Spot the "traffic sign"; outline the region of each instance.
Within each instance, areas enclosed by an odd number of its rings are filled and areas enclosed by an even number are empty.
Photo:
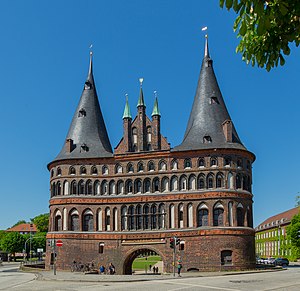
[[[63,244],[62,240],[57,240],[56,242],[56,246],[59,247],[63,246]]]

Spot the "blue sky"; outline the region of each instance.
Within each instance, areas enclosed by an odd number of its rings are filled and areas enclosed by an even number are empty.
[[[204,50],[204,33],[200,31],[203,26],[208,26],[210,50],[219,84],[232,119],[243,143],[257,158],[253,168],[254,217],[255,226],[268,217],[294,207],[298,190],[300,156],[298,150],[300,141],[299,126],[299,81],[300,49],[293,49],[285,65],[268,73],[264,70],[247,66],[234,51],[238,41],[232,29],[235,15],[219,8],[218,1],[186,1],[172,0],[108,1],[76,0],[52,1],[0,1],[0,33],[1,37],[0,72],[2,110],[0,115],[1,189],[0,229],[6,229],[22,218],[27,220],[41,213],[48,212],[49,190],[49,174],[46,166],[60,151],[82,91],[88,69],[89,45],[93,42],[94,60],[94,74],[102,110],[112,145],[116,146],[122,135],[122,116],[126,92],[128,93],[131,110],[134,116],[139,90],[138,77],[144,77],[144,93],[148,115],[151,114],[154,99],[152,91],[157,90],[162,118],[162,131],[173,147],[179,144],[183,137],[192,104]]]

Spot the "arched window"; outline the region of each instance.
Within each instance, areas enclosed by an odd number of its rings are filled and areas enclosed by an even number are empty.
[[[205,178],[204,174],[200,174],[198,177],[198,189],[204,189],[205,187]]]
[[[237,174],[236,177],[236,189],[241,189],[241,178],[239,174]]]
[[[105,211],[105,230],[110,231],[111,229],[111,217],[110,208],[106,208]]]
[[[224,211],[223,205],[219,202],[214,206],[213,213],[213,226],[222,226],[224,225],[224,221],[223,217]]]
[[[123,173],[123,169],[121,165],[119,164],[118,163],[115,167],[115,173],[118,174],[119,173]]]
[[[247,210],[247,226],[252,228],[253,227],[252,212],[250,207],[248,205]]]
[[[171,169],[173,170],[177,170],[178,168],[178,164],[177,160],[172,160],[171,165]]]
[[[56,184],[56,195],[59,196],[61,195],[61,184],[59,180]]]
[[[190,202],[190,204],[188,204],[187,209],[187,227],[193,227],[193,206]]]
[[[205,167],[205,162],[204,158],[200,158],[198,161],[198,167]]]
[[[104,165],[103,167],[102,165],[102,175],[108,175],[108,167]]]
[[[85,194],[85,190],[84,192],[85,188],[85,185],[83,180],[80,180],[78,184],[78,194],[81,195]]]
[[[230,167],[231,165],[231,159],[229,157],[225,157],[224,160],[224,166],[226,167]]]
[[[216,167],[217,165],[217,159],[215,158],[211,158],[210,162],[210,166],[212,167]]]
[[[115,194],[116,193],[115,190],[115,181],[113,180],[112,179],[109,183],[109,194]]]
[[[100,187],[100,183],[97,179],[94,183],[94,195],[100,195],[101,194]]]
[[[178,190],[182,191],[187,190],[187,179],[185,175],[183,175],[180,177],[180,181],[179,185],[180,183],[180,189]]]
[[[92,211],[88,209],[88,210],[85,211],[83,215],[83,219],[82,230],[85,231],[92,231],[94,230],[93,215]]]
[[[179,204],[178,209],[178,226],[179,228],[183,228],[183,204]]]
[[[54,231],[61,231],[62,229],[62,216],[60,211],[58,209],[55,213],[54,222]]]
[[[69,195],[69,182],[68,181],[64,181],[63,187],[64,191],[63,195]]]
[[[108,194],[108,184],[106,180],[103,180],[101,184],[101,195],[105,195]]]
[[[91,169],[91,174],[93,175],[97,175],[98,174],[98,170],[97,170],[96,166],[93,166]]]
[[[143,172],[144,168],[143,163],[141,162],[139,162],[137,167],[137,171],[139,172]]]
[[[191,159],[187,158],[189,159],[185,159],[184,162],[184,168],[187,169],[188,169],[192,168],[192,164]]]
[[[138,179],[134,181],[134,193],[142,193],[142,181],[139,179]]]
[[[248,190],[248,184],[247,186],[248,178],[245,174],[244,176],[243,174],[242,185],[243,190]]]
[[[61,168],[58,167],[57,170],[57,176],[60,176],[61,174]]]
[[[233,175],[230,171],[228,174],[228,179],[227,184],[228,182],[228,187],[229,189],[233,189],[234,187],[233,179]]]
[[[93,193],[93,187],[91,179],[90,181],[89,179],[86,183],[86,194],[88,195],[92,195]]]
[[[171,204],[169,208],[169,227],[172,228],[170,229],[175,228],[175,208],[173,204]]]
[[[216,177],[216,187],[219,188],[223,188],[224,186],[224,180],[223,175],[222,173],[218,173]]]
[[[209,225],[208,214],[209,214],[208,209],[208,207],[203,203],[198,207],[197,216],[197,225],[198,227],[207,226]]]
[[[121,209],[121,230],[127,230],[127,207],[125,206],[124,205]]]
[[[158,227],[159,229],[164,228],[165,228],[165,209],[164,204],[160,204],[158,210]]]
[[[229,202],[228,205],[228,218],[229,226],[233,226],[233,202]]]
[[[142,213],[142,209],[141,205],[138,205],[136,208],[136,229],[138,230],[142,229],[143,225]]]
[[[74,167],[70,167],[69,170],[69,174],[71,175],[75,175],[76,173],[76,171]]]
[[[134,168],[132,164],[133,163],[129,163],[127,166],[127,172],[129,173],[133,173],[134,172]]]
[[[132,129],[132,139],[134,146],[137,146],[137,129],[138,128],[134,127]]]
[[[194,176],[193,174],[189,176],[188,186],[188,190],[195,190],[196,188],[196,179],[195,174]]]
[[[79,231],[79,214],[77,210],[75,209],[70,212],[70,220],[69,218],[70,225],[69,229],[72,231]]]
[[[143,212],[144,220],[143,218],[144,225],[144,229],[148,229],[150,228],[149,221],[149,206],[146,204],[144,207]]]
[[[244,226],[244,211],[243,207],[241,203],[239,203],[237,207],[237,226]]]
[[[128,207],[128,215],[127,213],[128,219],[128,230],[134,230],[135,228],[134,213],[134,208],[132,205]]]
[[[161,192],[164,192],[169,191],[169,179],[167,177],[163,177],[162,182]]]
[[[170,186],[170,190],[173,191],[177,191],[178,189],[178,180],[177,176],[172,176],[171,179]]]
[[[150,179],[148,179],[148,178],[144,180],[144,191],[145,193],[149,193],[151,189],[149,188],[151,188],[151,184]]]
[[[77,193],[77,187],[76,182],[74,179],[71,183],[71,193],[69,194],[74,195],[78,194]]]
[[[155,169],[155,167],[153,161],[150,161],[148,164],[148,171],[154,171]]]
[[[243,160],[239,159],[237,161],[237,166],[238,168],[242,168],[242,161]]]
[[[163,160],[162,159],[159,163],[159,171],[166,171],[167,169],[167,165],[165,161]]]
[[[85,175],[86,173],[87,172],[85,167],[84,166],[80,168],[80,173],[81,175]]]
[[[132,194],[133,192],[133,187],[132,180],[127,180],[125,186],[125,193],[128,194]]]
[[[51,179],[54,175],[54,170],[52,168],[51,173]]]
[[[152,187],[153,191],[153,192],[157,192],[160,191],[159,186],[160,182],[159,184],[159,178],[157,177],[156,176],[153,180],[153,189]]]
[[[210,173],[209,175],[208,173],[207,180],[207,188],[210,189],[214,187],[214,178],[212,173]]]
[[[157,208],[155,204],[152,204],[151,207],[151,229],[156,229],[157,227]]]
[[[117,183],[117,194],[123,194],[124,192],[124,182],[121,180],[120,179]]]
[[[147,128],[147,143],[150,144],[151,142],[151,128],[149,125]]]

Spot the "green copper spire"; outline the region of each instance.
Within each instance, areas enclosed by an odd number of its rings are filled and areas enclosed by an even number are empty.
[[[143,93],[142,87],[143,79],[144,78],[141,78],[139,79],[140,83],[140,94],[138,102],[137,107],[141,106],[145,106],[144,98]]]
[[[156,115],[161,116],[158,105],[158,101],[156,93],[156,91],[154,91],[155,99],[154,105],[152,113],[151,117],[152,116]]]
[[[131,120],[132,116],[131,118],[130,108],[128,102],[128,94],[126,94],[126,102],[123,115],[123,119],[126,118],[130,118]]]

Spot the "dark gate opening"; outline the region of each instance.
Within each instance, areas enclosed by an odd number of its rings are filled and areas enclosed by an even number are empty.
[[[156,251],[146,248],[142,248],[137,250],[136,250],[129,255],[125,260],[123,270],[124,270],[123,274],[125,275],[129,275],[133,274],[133,270],[132,266],[135,259],[141,257],[141,258],[144,257],[146,261],[148,257],[151,256],[158,256],[162,257]],[[149,264],[146,264],[146,268],[144,274],[153,274],[152,267],[153,267],[149,261]],[[150,267],[151,265],[151,269]]]

